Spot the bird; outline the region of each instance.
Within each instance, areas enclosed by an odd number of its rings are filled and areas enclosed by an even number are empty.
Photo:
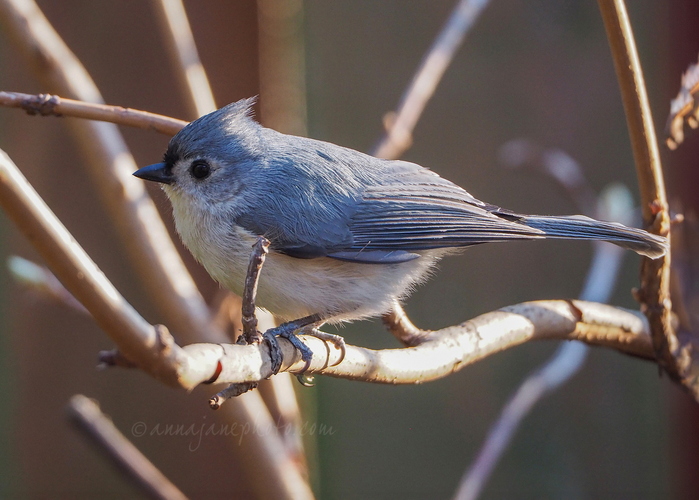
[[[310,332],[323,323],[337,324],[386,314],[428,278],[440,259],[473,245],[514,240],[561,239],[604,240],[654,259],[667,253],[668,239],[617,223],[600,221],[582,215],[564,216],[523,215],[476,199],[469,192],[427,168],[407,161],[380,159],[355,150],[319,140],[284,134],[263,126],[253,119],[254,97],[229,104],[186,125],[170,140],[162,162],[140,168],[133,175],[160,184],[170,201],[177,234],[195,258],[222,287],[242,295],[251,249],[261,235],[271,243],[259,280],[256,303],[284,322],[265,334],[271,348],[277,335],[289,339],[308,364],[313,354],[298,338],[296,332]],[[281,363],[277,355],[272,363],[276,374]]]

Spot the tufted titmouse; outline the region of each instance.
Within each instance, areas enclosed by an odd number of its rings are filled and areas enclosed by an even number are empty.
[[[272,243],[260,278],[256,303],[287,322],[272,332],[290,339],[308,362],[312,353],[294,336],[294,331],[327,322],[336,323],[388,313],[394,302],[408,295],[442,257],[467,246],[494,241],[549,238],[604,240],[655,259],[667,251],[667,239],[637,229],[580,216],[538,216],[517,214],[477,200],[465,190],[424,167],[404,161],[383,160],[330,143],[288,135],[261,126],[251,118],[252,98],[231,104],[191,122],[170,140],[163,162],[144,167],[134,173],[137,177],[161,183],[171,202],[177,231],[186,246],[217,282],[235,293],[242,294],[251,248],[261,234]]]

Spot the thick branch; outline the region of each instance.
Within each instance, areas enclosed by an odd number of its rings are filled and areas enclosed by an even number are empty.
[[[139,315],[118,292],[44,202],[5,153],[0,150],[0,205],[17,226],[33,244],[57,276],[71,292],[90,312],[97,322],[114,340],[125,355],[147,372],[169,385],[181,385],[178,369],[185,361],[185,355],[165,330],[159,332]]]

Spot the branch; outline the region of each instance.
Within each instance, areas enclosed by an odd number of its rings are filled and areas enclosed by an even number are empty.
[[[91,439],[110,460],[150,498],[166,500],[186,500],[186,496],[159,470],[118,430],[109,417],[103,414],[98,404],[94,401],[82,395],[75,395],[70,400],[68,408],[70,418],[78,429]]]
[[[85,315],[90,316],[89,312],[61,283],[50,270],[33,262],[18,256],[13,255],[8,258],[7,263],[8,271],[17,283],[43,295],[57,302]]]
[[[212,91],[205,71],[199,57],[187,15],[182,0],[153,0],[160,15],[158,16],[170,42],[167,46],[178,65],[177,74],[181,79],[188,92],[185,93],[190,100],[190,104],[196,117],[202,116],[215,110],[216,106]]]
[[[158,331],[141,317],[118,292],[30,185],[4,151],[0,150],[0,205],[9,217],[33,244],[57,276],[68,289],[85,307],[104,330],[112,334],[120,349],[127,357],[153,376],[171,386],[181,385],[178,368],[184,361],[184,354],[175,343],[165,329]]]
[[[670,231],[670,219],[657,143],[642,72],[624,0],[598,0],[610,45],[621,90],[636,166],[641,198],[641,206],[645,224],[656,234],[668,236]],[[653,343],[659,365],[675,380],[691,392],[699,400],[699,380],[692,376],[692,350],[687,346],[681,346],[672,325],[670,286],[670,251],[665,256],[654,260],[642,258],[641,283],[638,298],[649,321]]]
[[[461,45],[467,32],[471,28],[482,11],[488,5],[488,0],[460,0],[422,62],[400,103],[397,112],[387,115],[387,132],[371,154],[381,158],[392,159],[399,158],[412,142],[412,131],[417,123],[427,103],[432,96],[439,82],[458,49]]]
[[[373,350],[347,345],[344,359],[337,365],[343,352],[330,344],[311,336],[299,336],[315,354],[307,372],[373,383],[408,384],[426,382],[446,376],[499,351],[533,340],[553,339],[562,340],[579,340],[589,344],[613,348],[624,353],[650,360],[654,359],[646,321],[640,314],[619,308],[590,302],[578,301],[553,300],[523,303],[487,313],[458,325],[426,333],[421,344],[412,348]],[[271,367],[267,349],[265,345],[205,344],[193,344],[182,348],[195,359],[215,360],[222,367],[215,383],[239,383],[259,380],[271,374]],[[300,373],[305,366],[298,353],[286,339],[279,339],[283,357],[282,370]]]
[[[118,106],[93,103],[64,98],[55,95],[43,94],[34,95],[21,93],[0,91],[0,105],[7,107],[19,108],[23,109],[30,115],[52,116],[61,117],[66,116],[108,122],[121,125],[150,130],[167,135],[172,136],[185,126],[188,122],[157,114]]]

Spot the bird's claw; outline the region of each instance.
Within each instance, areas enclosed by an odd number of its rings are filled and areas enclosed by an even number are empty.
[[[301,359],[306,363],[300,374],[309,369],[313,353],[293,332],[285,329],[274,328],[264,332],[263,337],[269,347],[272,373],[277,374],[281,368],[283,359],[283,354],[276,336],[287,339],[301,354]]]

